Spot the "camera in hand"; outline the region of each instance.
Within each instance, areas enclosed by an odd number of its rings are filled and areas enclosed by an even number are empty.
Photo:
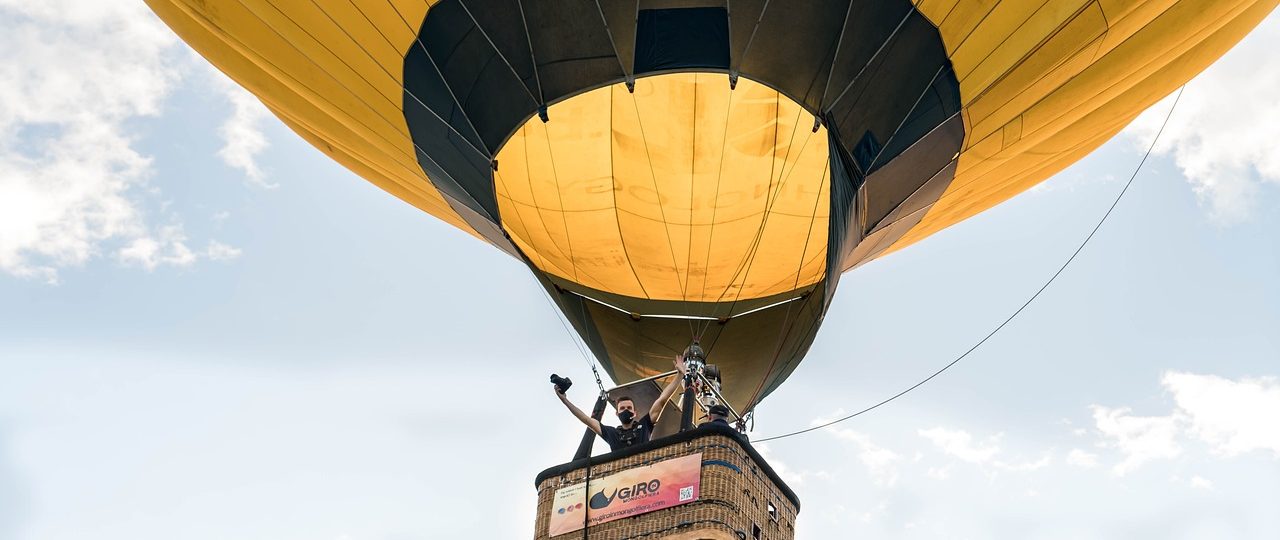
[[[550,382],[554,384],[560,393],[565,393],[573,384],[569,378],[565,377],[561,377],[556,374],[552,374],[550,377]]]

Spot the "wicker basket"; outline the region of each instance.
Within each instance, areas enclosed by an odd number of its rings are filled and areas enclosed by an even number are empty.
[[[644,451],[616,457],[612,453],[592,459],[591,476],[596,478],[678,457],[702,453],[700,497],[696,501],[636,516],[591,526],[585,537],[600,540],[646,539],[715,540],[792,539],[798,506],[794,496],[750,446],[732,434],[716,430],[693,430],[670,438],[649,443]],[[548,533],[554,493],[561,487],[582,483],[586,475],[585,465],[574,469],[562,465],[541,475],[537,486],[539,495],[535,535],[536,540],[582,538],[582,530],[550,537]]]

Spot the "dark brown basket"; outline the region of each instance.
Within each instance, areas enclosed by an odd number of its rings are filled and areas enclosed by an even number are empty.
[[[646,539],[660,538],[688,540],[793,539],[797,507],[772,477],[772,472],[741,442],[723,433],[711,432],[705,435],[590,466],[593,478],[692,454],[702,453],[700,498],[694,502],[590,527],[586,538],[601,540]],[[555,476],[546,477],[537,485],[539,497],[534,540],[583,538],[582,529],[550,538],[548,532],[554,494],[560,487],[582,483],[586,475],[586,467],[580,467]]]

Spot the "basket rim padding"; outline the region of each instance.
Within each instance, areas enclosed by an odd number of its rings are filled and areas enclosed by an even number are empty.
[[[753,447],[746,437],[731,427],[712,423],[706,423],[698,427],[620,450],[557,465],[544,470],[537,475],[534,482],[535,488],[548,478],[564,475],[590,465],[595,466],[626,458],[638,454],[691,441],[695,439],[711,435],[723,435],[735,441],[793,505],[798,515],[800,508],[800,502],[793,490],[783,481],[767,462]]]

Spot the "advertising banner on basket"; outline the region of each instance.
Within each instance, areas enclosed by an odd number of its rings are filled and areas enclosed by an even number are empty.
[[[549,537],[580,530],[587,524],[593,526],[695,501],[699,497],[702,454],[698,453],[627,470],[597,478],[591,478],[589,488],[582,483],[558,489],[553,497],[549,526]]]

